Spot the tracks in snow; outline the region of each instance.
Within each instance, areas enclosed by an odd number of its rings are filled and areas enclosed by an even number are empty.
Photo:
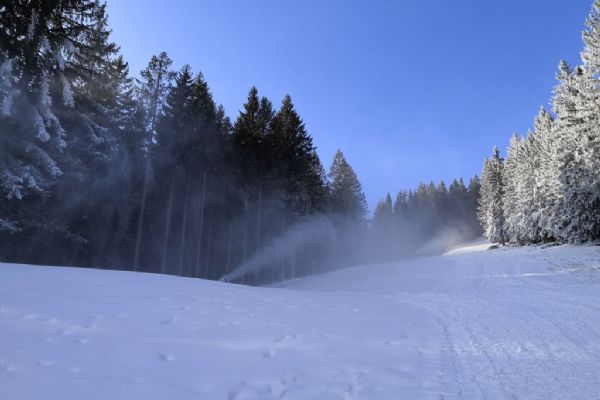
[[[571,291],[567,293],[558,286],[528,278],[497,278],[481,276],[471,281],[472,286],[461,283],[459,292],[440,293],[430,292],[396,296],[397,301],[406,302],[433,315],[441,330],[444,342],[442,360],[444,368],[453,379],[445,383],[456,398],[473,399],[541,399],[598,398],[600,355],[600,315],[597,304],[587,291],[588,285],[583,285],[581,294]],[[575,386],[577,395],[570,396]]]

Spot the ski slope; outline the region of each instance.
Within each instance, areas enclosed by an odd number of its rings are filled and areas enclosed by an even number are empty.
[[[398,263],[361,266],[263,288],[140,273],[0,264],[0,399],[145,399],[245,400],[256,399],[600,399],[600,246],[484,250],[485,246],[474,246],[441,256],[420,258]]]

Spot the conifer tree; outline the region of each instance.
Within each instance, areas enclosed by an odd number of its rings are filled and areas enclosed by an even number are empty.
[[[388,192],[384,200],[380,201],[377,205],[374,212],[374,228],[387,234],[391,234],[391,228],[393,225],[393,206],[391,197]]]
[[[536,138],[538,145],[538,153],[537,157],[539,161],[534,172],[535,185],[537,194],[534,198],[533,211],[534,215],[533,219],[538,222],[535,229],[538,233],[538,239],[543,242],[547,242],[555,239],[554,222],[554,214],[558,207],[562,197],[560,190],[557,160],[559,145],[556,128],[554,126],[554,119],[546,109],[541,107],[534,121],[534,126]]]
[[[48,196],[53,185],[65,170],[64,163],[75,161],[64,153],[67,136],[72,139],[70,145],[88,150],[84,156],[105,156],[96,147],[108,142],[108,137],[111,133],[94,114],[93,109],[97,99],[90,98],[94,94],[86,89],[106,68],[110,56],[116,51],[116,47],[107,40],[109,32],[106,26],[105,6],[93,0],[58,1],[42,5],[37,2],[20,0],[4,4],[0,19],[0,152],[1,157],[0,188],[5,209],[17,210],[20,206],[18,201],[29,195]],[[40,227],[41,219],[35,224]]]
[[[367,211],[366,199],[362,190],[362,187],[354,171],[343,155],[342,151],[337,149],[329,174],[330,185],[331,207],[332,212],[341,216],[346,217],[361,223],[364,221]]]
[[[478,215],[486,236],[490,241],[505,244],[506,240],[504,209],[503,205],[504,189],[504,180],[503,175],[504,161],[501,157],[498,149],[494,147],[492,157],[485,160],[481,180],[481,188]]]
[[[582,34],[585,45],[584,50],[582,53],[582,59],[585,67],[597,80],[600,76],[600,0],[594,0],[590,14],[585,23],[586,28]]]
[[[582,241],[589,240],[598,235],[598,204],[600,197],[598,162],[600,158],[600,117],[599,92],[594,80],[589,71],[581,66],[572,70],[564,61],[559,65],[558,82],[552,103],[558,120],[555,125],[556,137],[558,144],[555,165],[555,173],[559,178],[561,201],[555,209],[552,220],[557,234],[565,241]]]
[[[145,159],[144,173],[137,226],[133,262],[133,270],[138,271],[140,256],[143,230],[147,199],[151,179],[152,159],[151,154],[153,141],[156,139],[156,123],[165,101],[169,89],[174,76],[174,72],[170,70],[172,61],[165,52],[161,52],[158,56],[153,56],[145,69],[141,71],[142,80],[138,82],[138,86],[139,98],[143,105],[144,124],[146,133],[145,138]]]
[[[581,242],[600,237],[600,179],[600,92],[596,83],[588,70],[582,67],[577,67],[572,73],[569,82],[568,90],[564,92],[562,102],[567,107],[559,121],[559,126],[562,131],[558,161],[559,162],[560,180],[564,197],[562,210],[564,214],[560,225],[562,238],[569,241]]]
[[[323,200],[322,186],[323,187],[321,166],[315,151],[311,138],[306,131],[304,123],[296,111],[289,95],[284,98],[281,107],[275,115],[272,122],[272,128],[266,139],[270,148],[270,157],[271,163],[270,167],[277,178],[283,182],[288,210],[297,216],[309,214],[320,208]]]
[[[158,208],[164,207],[163,233],[160,272],[167,273],[167,258],[174,244],[173,233],[172,235],[174,209],[179,210],[179,201],[184,200],[187,195],[186,178],[187,180],[186,167],[187,155],[189,148],[189,144],[192,139],[192,123],[193,79],[190,65],[184,65],[178,73],[173,86],[169,92],[163,110],[163,114],[157,123],[157,144],[153,156],[156,161],[157,191]],[[175,193],[183,193],[183,200],[180,196],[175,197]],[[163,193],[168,193],[167,198],[163,197]]]
[[[524,243],[525,241],[523,229],[524,225],[525,212],[521,206],[524,185],[523,182],[522,167],[525,158],[524,151],[524,141],[515,132],[512,137],[508,148],[506,160],[504,164],[504,192],[502,204],[505,217],[505,228],[507,239],[515,243]]]
[[[78,0],[74,1],[57,1],[48,3],[17,1],[5,6],[0,14],[0,107],[0,211],[0,229],[15,231],[25,228],[32,239],[30,245],[41,250],[27,254],[28,260],[34,263],[44,252],[43,248],[67,244],[73,248],[69,255],[57,252],[52,263],[73,263],[89,261],[90,240],[95,239],[87,220],[93,207],[93,194],[100,190],[102,182],[97,176],[106,176],[119,149],[115,116],[117,90],[110,85],[117,52],[117,46],[110,41],[105,5],[95,1]],[[105,244],[105,235],[98,235],[100,239],[94,242]]]
[[[481,185],[479,177],[476,175],[470,179],[468,189],[468,212],[466,220],[468,221],[468,225],[474,237],[482,235],[482,229],[481,225],[478,220],[477,215],[478,206],[479,202]]]
[[[263,200],[266,188],[267,177],[265,168],[268,151],[265,139],[270,134],[273,115],[272,105],[266,97],[259,98],[257,89],[253,86],[248,95],[247,101],[244,105],[244,110],[240,112],[234,125],[232,141],[237,165],[238,180],[242,189],[242,197],[244,221],[243,226],[243,260],[249,256],[248,248],[252,248],[249,244],[252,235],[254,242],[253,250],[260,249],[263,217]]]

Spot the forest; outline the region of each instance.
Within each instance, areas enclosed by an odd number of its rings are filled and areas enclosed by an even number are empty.
[[[453,183],[448,194],[444,186],[422,185],[414,193],[399,195],[395,205],[397,227],[420,223],[421,235],[411,235],[411,246],[403,245],[399,232],[391,232],[383,221],[385,206],[376,212],[374,228],[369,222],[366,200],[358,178],[341,151],[336,152],[328,174],[324,170],[312,140],[289,95],[278,106],[251,87],[246,102],[233,121],[215,101],[203,74],[186,65],[174,72],[171,58],[163,52],[153,56],[137,77],[132,75],[116,44],[111,41],[105,4],[92,0],[50,2],[15,1],[3,6],[1,17],[0,120],[1,191],[0,220],[1,260],[37,264],[71,265],[156,272],[217,279],[272,247],[275,239],[311,225],[328,226],[290,244],[266,261],[267,272],[250,274],[242,279],[249,283],[288,277],[361,260],[377,255],[380,242],[397,249],[388,256],[404,256],[415,243],[435,233],[446,202],[463,213],[474,215],[474,189],[469,196],[462,181]]]
[[[479,217],[488,238],[494,243],[522,245],[544,243],[585,243],[600,239],[600,1],[595,0],[583,34],[584,48],[581,54],[582,64],[573,68],[564,60],[560,61],[556,77],[557,81],[551,101],[552,113],[542,106],[534,120],[533,129],[528,132],[526,138],[513,133],[505,159],[495,147],[492,156],[485,160],[482,175]]]
[[[175,72],[171,58],[163,51],[151,57],[146,68],[135,75],[111,38],[105,3],[95,0],[28,1],[17,0],[1,5],[0,20],[0,260],[8,262],[78,266],[153,272],[219,280],[243,265],[260,264],[252,273],[238,274],[241,281],[252,284],[288,278],[360,262],[390,260],[444,249],[444,243],[455,243],[479,236],[483,231],[492,242],[519,244],[550,242],[583,242],[600,238],[599,31],[598,0],[587,24],[582,66],[572,69],[562,61],[553,98],[554,116],[542,108],[527,139],[513,136],[505,162],[497,150],[485,163],[481,180],[475,175],[466,186],[461,177],[450,184],[432,182],[381,200],[370,219],[361,183],[342,151],[338,149],[327,173],[310,135],[289,94],[276,104],[250,87],[244,107],[233,116],[215,101],[203,73],[186,64]]]

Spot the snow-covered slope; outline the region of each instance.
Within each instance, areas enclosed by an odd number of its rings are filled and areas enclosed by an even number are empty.
[[[282,284],[277,288],[258,288],[158,275],[81,269],[0,264],[0,399],[205,399],[209,400],[278,399],[600,399],[600,248],[563,246],[546,249],[506,249],[482,251],[481,246],[440,257],[421,258],[400,263],[363,266]]]

